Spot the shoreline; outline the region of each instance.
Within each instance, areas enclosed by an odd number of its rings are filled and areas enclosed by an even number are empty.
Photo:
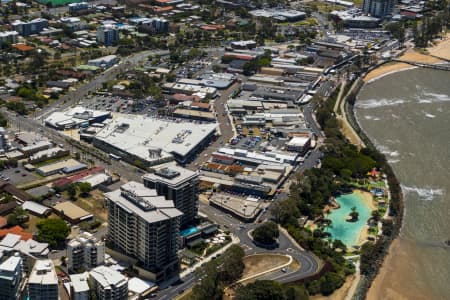
[[[369,79],[369,80],[364,79],[364,83],[367,84],[373,83],[374,82],[386,76],[401,72],[402,72],[418,68],[420,67],[414,66],[409,65],[407,66],[398,66],[397,69],[396,69],[389,71],[382,71],[382,73],[381,74]],[[398,63],[396,64],[400,65],[403,63]],[[382,66],[378,67],[380,68],[384,67]],[[374,71],[378,69],[378,68],[374,70],[372,71]]]
[[[392,235],[385,236],[386,240],[383,246],[383,253],[381,256],[381,263],[375,265],[375,274],[368,276],[361,276],[358,287],[349,294],[346,299],[352,298],[356,295],[366,298],[370,300],[380,299],[380,289],[382,290],[383,282],[389,272],[389,262],[396,258],[393,254],[399,246],[399,234],[403,226],[403,219],[405,212],[403,193],[396,175],[386,157],[378,150],[362,128],[357,119],[355,112],[355,104],[347,102],[347,106],[344,112],[349,120],[349,124],[354,130],[361,140],[365,142],[366,146],[371,148],[381,156],[379,163],[381,163],[387,176],[388,190],[390,197],[388,209],[392,213],[393,227]],[[385,66],[381,65],[371,71],[358,79],[362,82],[357,88],[354,94],[356,100],[361,88],[365,85],[388,75],[414,68],[414,66],[407,67],[405,63],[398,62],[389,66]],[[448,49],[450,45],[450,33],[448,33],[445,39],[433,47],[427,49],[428,53],[427,57],[439,61],[444,62],[450,58],[450,54]],[[437,47],[446,54],[448,58],[443,55],[437,55]],[[358,242],[362,240],[363,236],[361,233]],[[366,234],[368,225],[366,225]]]
[[[390,196],[389,209],[392,214],[392,219],[394,222],[393,230],[391,235],[385,237],[385,242],[383,248],[382,262],[376,265],[376,270],[374,274],[370,276],[362,276],[359,284],[355,291],[353,291],[353,295],[368,296],[370,288],[377,278],[382,278],[385,276],[386,268],[385,262],[393,256],[388,254],[391,250],[393,245],[396,240],[403,225],[404,203],[403,194],[398,180],[391,166],[388,162],[384,154],[380,153],[362,128],[357,119],[355,112],[355,104],[346,102],[349,103],[345,110],[349,123],[360,138],[365,143],[366,147],[372,148],[375,152],[379,153],[381,158],[379,162],[384,170],[384,172],[387,176],[388,187]],[[385,67],[385,69],[374,77],[369,79],[380,78],[389,75],[386,73],[405,71],[407,68],[398,69],[398,64],[387,72]],[[363,84],[359,84],[354,92],[356,99],[362,87],[368,83],[366,79],[368,74],[358,79]],[[365,237],[360,234],[359,241],[360,241]],[[372,73],[379,68],[377,68],[371,71]]]
[[[447,33],[445,38],[436,42],[436,44],[431,47],[426,48],[428,53],[432,56],[438,58],[445,60],[450,60],[450,33]]]
[[[367,73],[362,79],[365,84],[369,84],[375,81],[388,75],[395,74],[395,73],[410,70],[419,67],[413,66],[403,62],[396,62],[392,61],[379,66]],[[435,55],[429,54],[424,54],[419,52],[415,50],[409,50],[399,57],[399,58],[404,60],[413,62],[422,63],[434,64],[445,63],[445,58],[439,58]],[[427,48],[429,52],[432,52],[435,47],[441,47],[444,45],[450,44],[450,38],[445,40],[441,41],[438,45],[431,48]]]

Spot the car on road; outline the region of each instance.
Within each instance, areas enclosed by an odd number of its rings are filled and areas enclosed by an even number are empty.
[[[286,269],[285,267],[280,270],[284,273],[288,272],[287,271],[287,267]]]

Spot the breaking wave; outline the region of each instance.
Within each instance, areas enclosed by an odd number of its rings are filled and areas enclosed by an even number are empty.
[[[437,93],[428,92],[424,92],[422,95],[423,98],[426,98],[424,99],[419,99],[419,103],[423,103],[444,102],[450,101],[450,95]],[[428,102],[422,102],[424,101],[430,101]]]
[[[386,161],[390,164],[393,164],[401,162],[400,161],[400,159],[389,159]]]
[[[370,99],[372,100],[362,101],[357,101],[355,105],[358,108],[365,109],[369,109],[382,107],[389,106],[396,106],[405,103],[405,100],[399,99],[379,99],[381,100],[374,99]]]
[[[379,121],[380,119],[379,117],[375,117],[370,115],[367,115],[363,117],[365,118],[363,119],[375,121]]]
[[[413,193],[417,195],[418,195],[420,200],[430,201],[438,197],[443,195],[443,191],[442,189],[424,188],[420,188],[415,186],[409,187],[410,186],[401,185],[402,190],[405,194],[409,193]]]
[[[400,155],[401,154],[397,151],[392,150],[388,147],[384,145],[376,145],[377,149],[382,153],[393,158],[394,157],[399,157]]]

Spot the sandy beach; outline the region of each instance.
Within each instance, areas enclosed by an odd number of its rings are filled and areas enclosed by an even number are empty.
[[[406,63],[398,62],[389,62],[373,70],[366,75],[363,80],[366,82],[370,82],[372,81],[393,73],[410,69],[416,68]],[[439,63],[443,63],[444,61],[432,56],[420,53],[414,50],[409,50],[399,58],[404,60],[432,64]],[[445,51],[450,52],[450,39],[442,42],[437,46],[429,49],[434,49],[438,47],[442,48],[439,53],[445,53]],[[428,50],[430,53],[432,51]],[[443,44],[443,46],[439,45]]]
[[[369,192],[368,192],[361,190],[354,190],[353,192],[361,197],[365,203],[370,209],[372,211],[377,209],[377,207],[374,202],[373,199],[373,195]]]
[[[382,299],[386,300],[421,299],[441,299],[438,297],[434,297],[430,284],[421,278],[420,269],[426,265],[426,261],[417,261],[421,256],[415,253],[417,248],[414,242],[400,238],[396,238],[390,246],[379,273],[373,282],[368,292],[366,299],[371,300],[377,300]],[[405,55],[401,57],[402,59],[427,63],[440,63],[445,61],[438,59],[440,58],[450,60],[450,34],[447,34],[447,38],[442,41],[437,41],[435,46],[426,49],[430,55],[423,54],[413,50],[409,50]],[[368,74],[364,80],[366,82],[377,79],[390,73],[407,69],[406,64],[396,63],[384,65],[374,70]]]
[[[432,56],[425,54],[423,54],[415,50],[410,49],[404,54],[400,57],[398,58],[403,60],[416,62],[430,64],[441,63],[445,62],[444,61]]]
[[[432,290],[430,290],[426,283],[418,279],[417,270],[410,261],[415,259],[411,255],[411,247],[415,247],[410,242],[398,238],[394,240],[389,249],[389,254],[385,259],[378,275],[375,279],[370,288],[366,298],[368,300],[377,300],[381,299],[386,300],[417,300],[440,299],[439,297],[435,297]],[[404,283],[406,279],[409,282],[414,282],[415,284]],[[401,274],[406,274],[403,276],[399,275]]]
[[[427,51],[433,56],[441,58],[445,60],[450,60],[450,33],[447,33],[446,39],[445,39],[441,41],[437,41],[436,43],[437,44],[432,47],[427,48]]]
[[[392,63],[387,63],[373,70],[367,74],[364,78],[364,82],[370,82],[393,73],[396,72],[402,71],[408,69],[414,68],[414,67],[410,65],[405,63],[395,62],[390,62]]]
[[[377,210],[377,206],[374,204],[373,195],[370,193],[365,191],[359,190],[354,190],[354,193],[360,195],[360,196],[371,211]],[[365,225],[363,229],[360,231],[357,244],[362,245],[367,239],[369,234],[368,232],[369,226]]]

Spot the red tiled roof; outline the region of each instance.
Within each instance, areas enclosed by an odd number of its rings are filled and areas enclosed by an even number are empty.
[[[53,186],[56,186],[61,187],[70,184],[88,176],[99,173],[104,171],[104,167],[98,166],[97,166],[90,169],[84,170],[79,172],[75,174],[58,180],[53,183]]]
[[[218,154],[212,154],[213,158],[214,158],[227,161],[234,161],[234,158],[231,157],[226,155]]]
[[[239,54],[229,53],[225,53],[224,56],[228,57],[232,57],[239,60],[251,60],[255,58],[251,55]]]
[[[0,228],[2,228],[6,226],[7,224],[7,218],[5,217],[1,217],[0,215]]]
[[[155,13],[166,12],[171,11],[173,8],[173,6],[167,6],[163,7],[153,7],[153,9]]]
[[[191,107],[196,107],[201,108],[208,109],[210,108],[210,104],[209,103],[197,102],[192,102]]]
[[[170,97],[175,101],[181,102],[186,101],[191,101],[195,98],[193,96],[184,94],[176,93],[178,94],[174,94]]]
[[[18,50],[21,51],[25,52],[30,51],[34,49],[34,47],[30,46],[20,43],[21,44],[14,44],[13,47]]]
[[[217,30],[225,29],[225,26],[223,25],[204,25],[200,27],[200,28],[204,30],[208,30],[212,31]]]
[[[21,240],[27,241],[28,240],[33,238],[31,237],[33,237],[31,233],[25,232],[23,228],[19,226],[15,226],[7,229],[0,229],[0,238],[6,237],[5,236],[9,233],[15,234],[21,236]]]

